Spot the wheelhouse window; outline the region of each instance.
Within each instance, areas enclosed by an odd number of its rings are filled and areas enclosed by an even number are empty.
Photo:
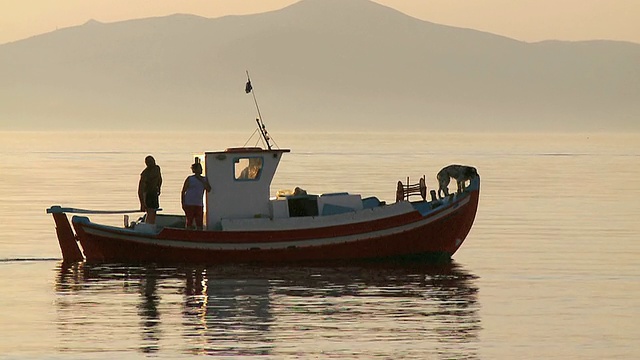
[[[235,180],[255,180],[259,179],[263,166],[263,159],[260,157],[243,157],[235,160]]]

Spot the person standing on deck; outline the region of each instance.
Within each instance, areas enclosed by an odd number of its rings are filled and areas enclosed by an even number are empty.
[[[198,162],[191,165],[191,169],[194,174],[187,177],[185,180],[181,193],[181,204],[186,216],[186,221],[185,228],[190,228],[194,222],[197,229],[199,230],[203,229],[203,209],[204,205],[203,200],[204,191],[210,192],[212,190],[207,178],[202,176],[202,165]]]
[[[146,218],[145,222],[148,224],[155,224],[156,217],[156,213],[159,208],[159,197],[161,190],[162,180],[160,167],[157,165],[153,156],[149,155],[145,159],[146,168],[141,172],[138,190],[138,195],[140,202],[140,210],[146,212]]]

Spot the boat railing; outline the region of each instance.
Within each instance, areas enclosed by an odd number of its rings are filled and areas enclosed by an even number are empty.
[[[76,208],[68,207],[63,207],[58,205],[54,205],[47,209],[46,208],[46,213],[51,214],[59,213],[78,214],[104,214],[108,215],[119,214],[126,214],[142,212],[144,211],[138,209],[120,210],[93,210]],[[159,209],[156,211],[160,211],[163,209]]]

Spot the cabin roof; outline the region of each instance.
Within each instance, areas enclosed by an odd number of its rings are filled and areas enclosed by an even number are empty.
[[[208,151],[204,153],[206,154],[239,153],[258,153],[262,152],[267,153],[279,152],[281,153],[290,152],[290,149],[263,149],[259,147],[231,147],[233,148],[228,148],[223,151]]]

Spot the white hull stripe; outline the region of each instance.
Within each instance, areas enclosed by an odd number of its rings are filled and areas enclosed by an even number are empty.
[[[292,247],[301,248],[323,246],[353,242],[397,234],[415,229],[429,224],[458,211],[462,207],[469,203],[471,197],[466,197],[456,205],[432,217],[426,218],[413,223],[387,229],[357,234],[327,238],[309,239],[291,241],[275,242],[231,243],[212,243],[150,238],[142,236],[134,236],[122,233],[117,233],[103,230],[81,224],[87,234],[103,237],[133,242],[147,245],[171,247],[186,249],[203,250],[232,250],[271,249],[284,249]]]

